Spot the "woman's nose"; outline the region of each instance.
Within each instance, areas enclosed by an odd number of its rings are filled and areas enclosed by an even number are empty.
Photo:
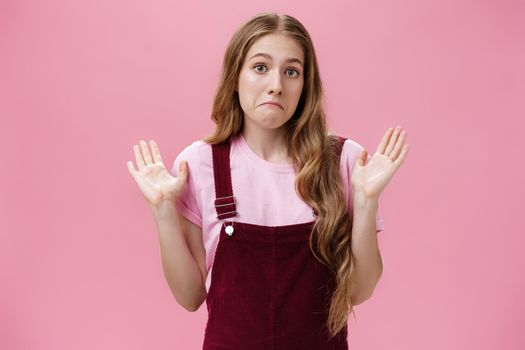
[[[277,93],[280,94],[282,90],[282,78],[280,74],[280,72],[275,72],[271,77],[270,83],[268,88],[269,92]]]

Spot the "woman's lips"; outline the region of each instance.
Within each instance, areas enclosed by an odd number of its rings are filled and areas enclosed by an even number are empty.
[[[283,106],[278,105],[280,104],[272,103],[266,103],[262,104],[265,105],[269,107],[276,108],[284,109],[281,107]]]

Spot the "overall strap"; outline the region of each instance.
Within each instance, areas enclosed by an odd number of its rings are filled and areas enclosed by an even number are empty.
[[[217,212],[217,219],[223,219],[239,215],[236,210],[235,198],[233,195],[230,164],[230,157],[231,137],[220,144],[212,144],[213,168],[215,187],[215,200],[214,204]]]

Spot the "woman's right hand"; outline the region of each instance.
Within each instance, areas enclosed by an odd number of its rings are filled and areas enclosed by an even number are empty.
[[[179,176],[174,178],[166,168],[163,162],[157,145],[152,139],[149,143],[150,148],[143,139],[139,141],[140,147],[134,144],[133,148],[138,169],[134,168],[132,161],[127,161],[128,170],[137,183],[147,201],[151,207],[156,207],[167,201],[173,201],[180,196],[186,184],[188,175],[188,167],[186,161],[182,161],[179,168]]]

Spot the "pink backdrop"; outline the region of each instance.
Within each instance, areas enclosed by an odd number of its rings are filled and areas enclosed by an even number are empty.
[[[357,320],[350,318],[350,349],[449,349],[525,349],[525,293],[522,215],[524,191],[523,134],[525,76],[524,1],[412,0],[335,1],[331,2],[265,1],[263,5],[238,1],[196,3],[137,1],[5,0],[0,3],[0,137],[3,169],[0,173],[0,264],[2,273],[0,296],[0,349],[200,349],[207,315],[205,304],[195,313],[186,312],[174,299],[163,276],[155,224],[141,192],[126,168],[126,161],[134,160],[132,146],[141,139],[157,141],[165,162],[170,165],[184,146],[210,133],[213,126],[209,116],[223,54],[231,35],[243,21],[262,10],[291,14],[303,22],[313,37],[326,90],[330,130],[358,141],[372,154],[388,126],[402,125],[408,133],[409,156],[381,197],[380,206],[386,230],[379,235],[385,271],[372,299],[356,307]]]

